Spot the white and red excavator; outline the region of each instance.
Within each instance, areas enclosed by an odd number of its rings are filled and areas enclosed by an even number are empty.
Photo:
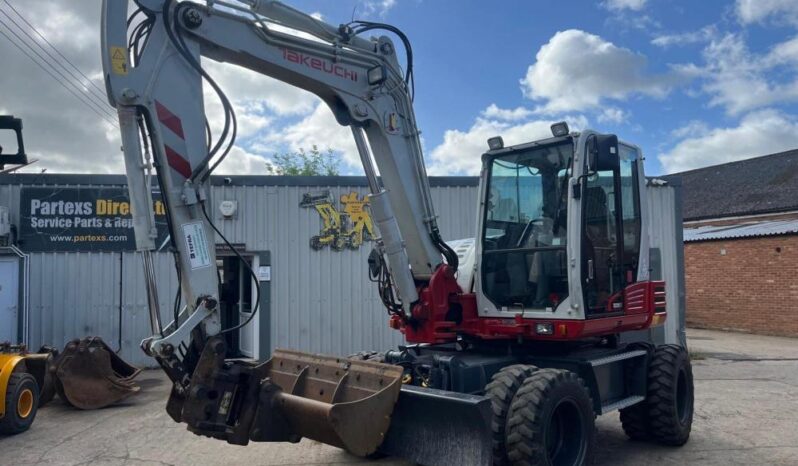
[[[693,379],[685,344],[655,344],[652,330],[666,322],[668,300],[680,301],[684,284],[663,278],[662,270],[681,270],[680,238],[663,226],[679,224],[670,187],[644,177],[641,149],[612,135],[589,131],[571,132],[565,123],[553,125],[551,138],[505,148],[501,137],[491,139],[482,163],[475,239],[446,244],[437,225],[413,107],[413,54],[407,37],[393,25],[363,21],[333,26],[274,0],[209,1],[138,0],[131,16],[127,0],[103,0],[102,60],[109,102],[118,111],[138,250],[143,257],[153,332],[141,345],[158,362],[173,383],[166,411],[193,432],[243,445],[251,441],[299,441],[303,436],[346,449],[356,455],[389,454],[427,465],[576,465],[588,463],[595,449],[594,416],[620,409],[622,425],[629,437],[682,446],[689,438],[693,414]],[[380,237],[367,265],[389,314],[389,325],[403,334],[407,344],[395,350],[347,358],[276,349],[266,363],[227,359],[224,335],[241,327],[222,328],[214,242],[216,236],[231,248],[208,215],[209,177],[233,145],[236,125],[231,103],[203,66],[203,58],[235,64],[308,91],[323,99],[341,125],[350,127],[368,180],[370,208]],[[150,187],[157,181],[165,205],[184,306],[175,309],[172,323],[161,323],[152,258],[156,235]],[[225,116],[223,127],[212,132],[205,115],[202,84],[206,82],[222,102]],[[399,38],[405,51],[402,68],[395,44],[388,36],[367,37],[363,34],[382,30]],[[659,206],[651,200],[655,197],[671,200]]]

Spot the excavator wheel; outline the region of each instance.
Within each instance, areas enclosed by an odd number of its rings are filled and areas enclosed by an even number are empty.
[[[530,376],[537,369],[535,366],[518,364],[505,367],[493,375],[491,381],[486,387],[485,396],[491,400],[492,414],[491,429],[493,446],[492,461],[493,466],[504,466],[508,464],[505,441],[507,420],[507,415],[514,397],[526,378]]]
[[[662,345],[654,350],[648,372],[648,388],[647,397],[644,401],[625,409],[621,410],[620,417],[624,431],[631,440],[651,440],[665,445],[680,446],[686,443],[689,438],[693,416],[693,377],[688,352],[679,345]]]
[[[28,430],[35,418],[37,411],[39,400],[39,389],[36,380],[31,374],[22,372],[12,373],[9,379],[6,389],[5,408],[5,415],[0,420],[0,434],[17,434]]]
[[[557,369],[543,369],[535,372],[525,379],[514,398],[508,414],[506,438],[507,455],[510,464],[529,466],[579,466],[591,463],[595,440],[595,415],[590,394],[583,381],[573,372]]]
[[[625,433],[631,440],[638,441],[645,441],[650,439],[647,407],[644,401],[627,408],[621,409],[619,413],[622,427]]]
[[[688,353],[685,348],[677,345],[663,345],[656,348],[649,368],[648,379],[648,392],[646,402],[650,425],[648,430],[652,440],[665,445],[680,446],[687,442],[690,435],[694,410],[694,391],[692,369]]]

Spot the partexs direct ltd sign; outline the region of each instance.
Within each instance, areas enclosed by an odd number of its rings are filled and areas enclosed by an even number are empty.
[[[135,239],[127,189],[123,187],[64,188],[44,187],[26,187],[21,190],[19,241],[22,248],[27,251],[122,251],[135,249]],[[154,208],[159,235],[157,245],[162,248],[168,241],[164,206],[159,195],[155,195]]]

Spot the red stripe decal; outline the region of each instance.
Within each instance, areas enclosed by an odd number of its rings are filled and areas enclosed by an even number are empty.
[[[165,151],[167,159],[169,166],[180,174],[187,179],[191,176],[191,168],[189,163],[183,156],[167,145],[165,145]]]
[[[182,139],[185,139],[181,121],[181,119],[174,114],[157,100],[155,102],[157,115],[162,124],[168,128]]]

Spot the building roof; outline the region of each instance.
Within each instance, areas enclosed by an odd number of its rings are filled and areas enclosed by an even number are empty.
[[[749,222],[741,224],[720,226],[703,226],[692,228],[684,228],[684,241],[689,242],[757,237],[794,234],[798,234],[798,219],[792,219],[790,220],[782,220]]]
[[[798,210],[798,149],[679,173],[660,177],[667,180],[672,177],[678,176],[682,179],[683,217],[685,221],[791,211]]]

